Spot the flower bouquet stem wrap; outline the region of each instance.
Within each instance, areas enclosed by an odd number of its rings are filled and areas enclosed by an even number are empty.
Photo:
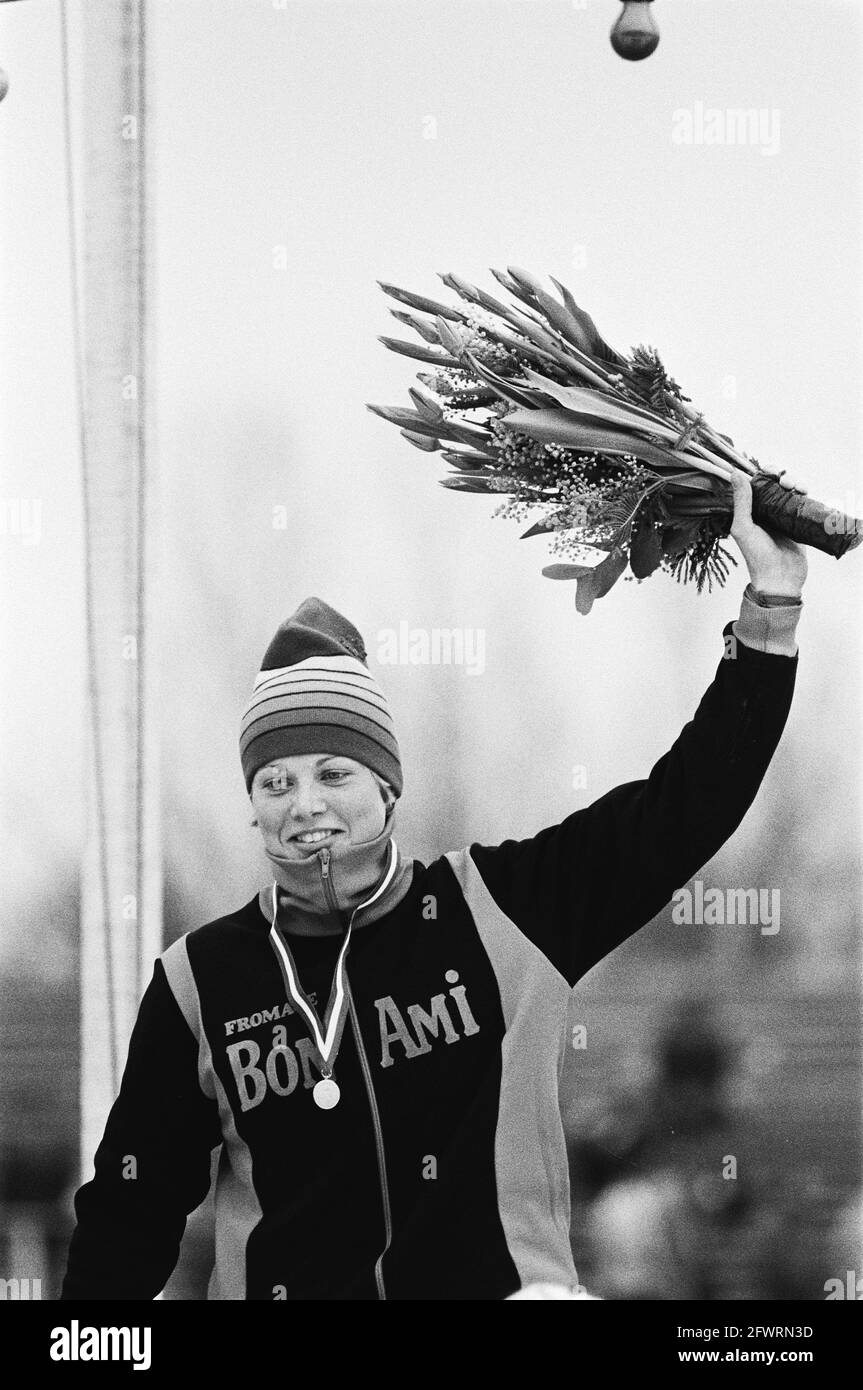
[[[504,494],[498,514],[532,521],[523,538],[544,534],[567,563],[550,564],[542,572],[552,579],[577,579],[577,608],[584,613],[628,570],[639,581],[660,568],[698,585],[723,583],[734,560],[720,543],[729,533],[733,515],[732,477],[741,470],[751,478],[754,520],[766,529],[839,557],[863,541],[863,522],[821,504],[738,450],[730,439],[712,428],[669,375],[655,349],[637,346],[626,357],[608,345],[567,288],[555,280],[558,299],[532,273],[512,267],[492,273],[514,302],[500,300],[452,273],[440,277],[469,308],[465,310],[384,283],[381,288],[401,306],[391,312],[422,341],[382,337],[384,345],[427,366],[409,392],[413,408],[368,406],[398,427],[409,442],[425,453],[440,451],[451,472],[442,485],[458,491]]]
[[[822,504],[795,488],[786,488],[764,471],[751,477],[753,493],[753,519],[764,527],[798,542],[823,551],[838,558],[860,543],[863,538],[863,529],[860,522]]]

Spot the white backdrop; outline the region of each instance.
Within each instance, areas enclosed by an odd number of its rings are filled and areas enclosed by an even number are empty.
[[[650,767],[692,712],[722,653],[721,626],[736,614],[743,577],[702,598],[657,575],[642,586],[622,584],[585,619],[575,613],[572,588],[543,580],[544,541],[517,542],[518,527],[489,519],[492,503],[439,490],[440,463],[415,451],[363,404],[404,402],[413,367],[375,342],[378,333],[400,334],[376,278],[445,297],[434,271],[454,270],[493,289],[486,267],[518,264],[562,278],[619,348],[650,341],[710,420],[757,457],[860,515],[860,17],[851,0],[656,3],[663,41],[647,63],[623,64],[608,46],[612,0],[206,0],[157,0],[151,5],[156,419],[162,545],[160,663],[166,864],[190,928],[250,897],[261,875],[237,757],[238,715],[274,626],[310,592],[343,609],[365,634],[373,665],[378,631],[399,625],[485,629],[485,673],[442,667],[380,667],[397,719],[406,773],[399,836],[421,858],[467,840],[527,834]],[[0,374],[5,383],[0,421],[0,581],[1,951],[5,960],[60,974],[70,966],[48,924],[21,933],[80,855],[84,679],[79,480],[74,418],[56,0],[28,0],[0,11],[0,60],[12,83],[0,110]],[[861,552],[840,562],[811,555],[797,696],[786,736],[756,809],[728,851],[744,859],[772,840],[768,810],[781,805],[803,846],[832,845],[833,863],[850,864],[858,836]],[[775,139],[745,145],[676,143],[673,131],[700,107],[761,110]],[[813,905],[800,863],[793,871],[801,933],[849,892],[825,863]],[[24,535],[13,505],[25,499],[40,522]],[[588,789],[572,789],[572,765],[587,767]],[[286,530],[272,526],[277,507],[289,509]]]

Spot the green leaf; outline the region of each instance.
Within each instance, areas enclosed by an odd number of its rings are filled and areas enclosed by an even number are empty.
[[[555,400],[572,413],[641,432],[658,434],[669,441],[677,441],[680,431],[657,416],[649,417],[647,412],[640,412],[626,402],[607,393],[585,387],[557,383],[525,367],[522,374],[527,382]]]
[[[632,486],[628,488],[602,503],[594,516],[595,524],[615,527],[615,542],[620,543],[627,538],[642,505],[649,496],[654,485],[646,486]]]
[[[693,491],[706,492],[716,496],[716,490],[711,475],[702,474],[698,475],[688,474],[681,475],[669,475],[664,484],[664,491],[674,495],[685,495]],[[713,509],[712,503],[706,504],[709,509]]]
[[[590,316],[579,308],[570,293],[551,277],[564,297],[564,305],[560,304],[545,288],[539,278],[531,273],[514,267],[508,267],[509,275],[523,291],[528,291],[550,325],[578,350],[590,357],[609,360],[617,356],[603,340]]]
[[[577,583],[576,609],[585,616],[589,613],[595,601],[606,595],[624,572],[627,566],[626,552],[621,548],[615,547],[604,561],[596,566]]]
[[[570,523],[564,529],[574,529],[571,509],[565,508],[554,512],[538,521],[522,534],[521,539],[531,538],[536,535],[548,534],[558,529],[555,523]],[[610,549],[611,545],[601,541],[584,542],[585,546],[589,545],[593,549]]]
[[[473,469],[484,466],[493,461],[495,456],[469,450],[459,451],[448,450],[443,452],[442,457],[448,463],[458,468],[467,469]]]
[[[437,425],[425,420],[418,412],[412,411],[404,407],[385,407],[367,403],[367,409],[381,418],[411,432],[434,438],[438,435]]]
[[[444,419],[444,411],[437,399],[420,384],[409,388],[409,394],[419,412],[426,419],[434,423]]]
[[[518,284],[508,273],[491,268],[490,273],[497,279],[500,284],[512,294],[520,297],[522,293]]]
[[[457,358],[448,355],[414,343],[379,335],[378,340],[390,350],[413,359],[431,363],[441,367],[458,367],[460,364]]]
[[[565,338],[582,351],[590,355],[594,355],[598,336],[593,328],[592,322],[587,326],[582,320],[585,316],[577,316],[561,305],[546,291],[541,288],[535,292],[538,304],[549,321]]]
[[[415,309],[456,322],[466,322],[466,316],[463,312],[441,303],[409,292],[390,284],[378,281],[379,285],[386,294]]]
[[[537,322],[525,314],[513,309],[509,316],[510,320],[519,331],[538,347],[555,359],[559,357],[568,362],[558,345],[555,339],[545,326]]]
[[[563,368],[569,377],[585,378],[593,386],[607,391],[606,381],[601,373],[604,369],[599,366],[589,354],[583,353],[573,345],[565,342],[561,344],[550,334],[542,323],[537,323],[526,315],[514,311],[514,319],[518,328],[533,340],[542,343],[542,349],[558,368]]]
[[[460,475],[439,480],[441,486],[453,490],[474,493],[490,493],[498,490],[492,487],[479,475]]]
[[[620,365],[625,365],[626,359],[606,342],[599,333],[594,322],[589,314],[580,308],[569,290],[552,276],[550,278],[559,292],[568,311],[581,323],[588,334],[592,343],[591,352],[605,360]]]
[[[700,520],[671,525],[662,530],[662,548],[665,555],[670,558],[676,555],[681,555],[698,540],[701,524]]]
[[[543,287],[538,277],[531,272],[526,271],[520,268],[508,265],[507,270],[508,275],[520,286],[535,296],[538,292],[542,292]]]
[[[578,579],[592,573],[594,567],[581,565],[558,563],[545,566],[542,571],[543,576],[555,580],[567,580]]]
[[[508,274],[493,269],[491,273],[511,294],[522,303],[528,311],[534,312],[534,297],[531,291],[524,288]]]
[[[494,388],[498,395],[518,406],[529,409],[535,408],[539,403],[535,393],[520,389],[518,385],[509,378],[504,378],[481,362],[469,350],[465,352],[465,359],[474,373],[478,378]]]
[[[663,553],[661,537],[657,529],[651,523],[640,523],[635,529],[629,549],[629,562],[632,573],[638,579],[646,578],[657,569],[661,562]]]
[[[440,437],[450,439],[455,442],[480,449],[491,439],[490,432],[486,429],[477,425],[472,425],[466,421],[455,422],[452,418],[436,426]]]
[[[431,437],[470,445],[479,444],[488,437],[487,432],[478,427],[473,427],[453,420],[429,421],[417,412],[401,407],[386,407],[368,404],[366,409],[401,428]]]
[[[521,534],[521,539],[531,538],[537,535],[547,534],[555,529],[552,523],[553,519],[550,517],[544,520],[539,521],[530,526],[528,530]]]
[[[510,308],[480,288],[468,282],[456,274],[451,272],[444,274],[439,273],[439,277],[445,285],[452,289],[468,302],[482,307],[493,314],[508,318],[512,312]]]
[[[524,357],[547,370],[558,366],[555,357],[537,347],[532,343],[501,327],[496,326],[484,330],[492,340]]]
[[[534,411],[516,410],[504,416],[504,423],[510,428],[542,443],[555,443],[577,449],[582,452],[600,452],[609,454],[634,456],[652,467],[666,469],[671,466],[679,473],[682,457],[649,442],[633,432],[597,427],[566,410],[539,409]],[[687,456],[686,464],[693,469],[698,469],[698,460]]]
[[[625,550],[620,547],[612,550],[606,559],[596,566],[593,572],[595,594],[597,598],[605,596],[625,571],[627,567],[628,558]]]
[[[512,322],[514,313],[513,309],[499,301],[481,289],[477,287],[477,301],[480,306],[489,312],[498,315],[511,322]]]
[[[402,429],[400,432],[405,439],[416,447],[424,452],[434,452],[440,449],[440,440],[436,437],[432,438],[407,429]]]
[[[400,322],[413,329],[426,341],[436,345],[440,345],[440,339],[433,325],[409,313],[391,308],[390,313]]]
[[[435,321],[435,327],[444,348],[456,359],[457,365],[461,365],[460,356],[463,350],[463,339],[453,331],[448,322],[439,316]]]
[[[545,567],[542,572],[545,577],[557,580],[577,580],[576,604],[577,611],[586,616],[590,612],[594,602],[608,592],[626,568],[627,562],[625,551],[616,547],[605,559],[595,566],[588,566],[568,564],[556,564]]]
[[[439,277],[446,286],[451,289],[466,301],[473,304],[477,302],[477,288],[467,281],[453,272],[438,273]]]

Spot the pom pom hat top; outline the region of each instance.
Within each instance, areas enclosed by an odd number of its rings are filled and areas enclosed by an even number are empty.
[[[279,757],[310,753],[346,755],[372,769],[401,796],[403,782],[399,749],[386,697],[366,665],[367,655],[361,634],[347,619],[317,597],[310,597],[280,626],[267,649],[251,696],[242,716],[240,751],[247,791],[257,770]]]

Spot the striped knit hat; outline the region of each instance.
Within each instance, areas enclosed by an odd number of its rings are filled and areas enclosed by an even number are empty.
[[[310,753],[340,753],[361,762],[390,784],[397,796],[401,795],[403,783],[399,749],[386,697],[367,668],[365,647],[360,633],[340,614],[318,598],[310,597],[281,625],[266,651],[253,693],[243,715],[239,750],[248,791],[257,770],[279,756]]]

